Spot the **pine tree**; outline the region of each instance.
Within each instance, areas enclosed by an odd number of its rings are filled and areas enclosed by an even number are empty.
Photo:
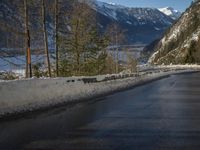
[[[64,58],[62,65],[65,69],[67,72],[68,70],[69,75],[92,75],[100,73],[103,69],[101,68],[103,68],[107,54],[105,50],[107,46],[106,38],[104,37],[99,36],[95,22],[95,16],[94,11],[91,10],[86,4],[82,3],[77,3],[75,2],[72,9],[71,9],[67,15],[68,21],[68,29],[69,27],[68,33],[65,38],[64,44],[65,50],[63,54]],[[63,63],[66,64],[63,66]]]

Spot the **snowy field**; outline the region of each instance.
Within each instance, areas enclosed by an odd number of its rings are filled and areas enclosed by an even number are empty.
[[[101,95],[105,95],[110,93],[129,88],[135,85],[140,84],[165,76],[176,73],[180,73],[187,72],[196,71],[200,70],[200,66],[195,65],[189,66],[166,66],[168,67],[158,66],[148,70],[146,66],[141,66],[146,71],[140,72],[138,76],[127,77],[122,79],[115,79],[121,77],[125,77],[125,75],[120,74],[114,75],[110,75],[90,77],[73,77],[69,78],[39,79],[16,80],[14,81],[4,81],[0,82],[0,117],[4,116],[8,114],[12,114],[31,111],[66,103],[79,101],[96,97]],[[83,82],[82,78],[86,78],[95,79],[95,83],[87,83]],[[108,81],[104,81],[105,78],[112,79]]]
[[[21,78],[25,77],[25,67],[26,61],[25,56],[16,56],[14,57],[0,57],[0,72],[10,72],[14,73],[17,77]],[[32,58],[32,64],[43,63],[45,62],[45,57],[46,59],[45,55],[32,55],[31,60]],[[54,59],[50,60],[53,61],[53,60]]]

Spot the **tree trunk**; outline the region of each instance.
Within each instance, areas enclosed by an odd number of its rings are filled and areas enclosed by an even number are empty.
[[[116,52],[116,72],[115,70],[116,74],[120,71],[117,71],[120,69],[118,67],[119,57],[118,44],[118,39],[117,30],[116,32],[116,38],[115,36],[116,40],[115,38],[116,42],[115,40]]]
[[[31,79],[32,75],[32,71],[31,60],[30,43],[30,34],[28,24],[28,15],[27,4],[27,0],[24,0],[24,4],[25,18],[25,25],[26,41],[26,47],[25,45],[26,51],[26,78],[30,77]]]
[[[49,54],[48,45],[47,36],[46,25],[46,21],[45,17],[46,19],[45,14],[45,5],[44,0],[42,0],[42,11],[43,25],[44,40],[45,51],[47,60],[46,59],[48,68],[49,77],[51,77],[51,70],[50,63]]]
[[[59,60],[57,59],[59,59],[58,54],[58,0],[55,0],[55,45],[56,59],[56,76],[59,76],[59,68],[58,64]]]
[[[79,48],[78,44],[79,46],[79,32],[78,34],[79,30],[78,32],[79,26],[79,20],[77,20],[76,23],[75,38],[75,50],[76,56],[75,54],[77,67],[76,70],[76,75],[80,75],[80,56],[81,52],[80,52]]]

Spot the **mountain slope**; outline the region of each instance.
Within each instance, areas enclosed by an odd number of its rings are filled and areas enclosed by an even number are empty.
[[[105,30],[109,23],[113,22],[119,24],[122,29],[126,31],[127,43],[130,44],[139,43],[143,43],[147,44],[155,40],[156,39],[161,37],[164,32],[174,21],[172,18],[164,14],[157,9],[151,8],[131,8],[119,5],[110,4],[93,0],[89,1],[88,0],[88,5],[97,12],[97,16],[99,24],[102,26],[103,30]]]
[[[191,5],[191,7],[186,10],[186,11],[177,22],[177,23],[172,26],[166,33],[157,46],[156,52],[153,54],[149,61],[150,63],[161,64],[171,64],[171,63],[175,64],[196,63],[200,63],[200,8],[200,0],[197,0],[196,2]]]
[[[132,44],[139,43],[146,44],[150,43],[156,39],[160,38],[165,31],[165,30],[175,21],[168,16],[162,13],[158,9],[148,8],[131,8],[118,5],[110,4],[105,3],[94,0],[88,0],[87,2],[91,9],[95,10],[97,22],[99,26],[99,30],[104,33],[109,25],[113,23],[117,23],[125,33],[125,41],[127,42],[123,44]],[[0,0],[0,25],[1,23],[0,34],[2,35],[0,38],[0,49],[4,48],[7,49],[12,49],[13,47],[19,49],[24,49],[24,41],[25,43],[24,34],[24,22],[23,1],[19,0]],[[29,20],[30,27],[31,39],[31,43],[32,49],[39,49],[43,48],[43,35],[41,31],[42,24],[41,23],[41,6],[40,1],[33,1],[33,5],[31,2],[29,5],[29,14],[30,22]],[[53,34],[54,26],[54,0],[47,0],[46,3],[48,4],[47,13],[47,26],[49,38],[49,45],[50,49],[54,49],[54,32]],[[60,0],[60,11],[64,14],[66,13],[68,8],[73,4],[71,0]],[[60,17],[59,26],[59,30],[62,32],[67,27],[64,24],[66,17]],[[81,2],[82,0],[78,0]]]
[[[24,4],[22,0],[1,0],[0,3],[0,26],[1,24],[0,31],[0,50],[12,50],[12,49],[16,51],[23,50],[24,48],[25,37],[24,30],[25,25],[24,24],[24,10],[23,6]],[[29,9],[28,13],[29,21],[29,26],[31,37],[31,47],[38,50],[44,47],[43,40],[42,24],[41,9],[41,1],[36,1],[32,2],[27,0]],[[46,17],[48,22],[47,25],[49,39],[49,47],[52,48],[53,46],[53,32],[52,34],[53,28],[51,15],[51,13],[47,13]],[[51,2],[51,6],[53,1],[54,0],[49,0],[45,3]],[[47,11],[49,12],[50,8],[47,8]]]

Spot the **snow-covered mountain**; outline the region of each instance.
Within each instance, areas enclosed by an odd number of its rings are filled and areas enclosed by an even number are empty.
[[[175,64],[196,63],[200,63],[200,8],[200,0],[198,0],[192,4],[180,18],[166,33],[157,45],[156,51],[152,56],[149,61],[150,63],[161,64]]]
[[[171,25],[172,23],[172,22],[171,18],[158,11],[158,9],[152,8],[135,8],[127,7],[111,3],[106,3],[94,0],[90,1],[89,0],[89,5],[95,10],[103,15],[112,18],[110,19],[118,20],[118,21],[122,20],[122,16],[123,14],[124,19],[128,19],[126,21],[129,25],[130,23],[135,24],[145,25],[148,21],[153,23],[154,24],[159,23],[167,25]],[[126,20],[123,20],[124,21]]]
[[[173,9],[175,8],[169,7],[166,7],[162,8],[158,8],[158,10],[167,15],[168,17],[169,15],[172,19],[176,20],[180,17],[182,13],[180,11]]]
[[[160,38],[167,28],[172,25],[174,21],[171,17],[166,15],[158,10],[159,9],[151,8],[135,8],[127,7],[111,3],[106,3],[94,0],[88,0],[87,2],[90,7],[97,12],[98,23],[99,23],[102,28],[102,30],[105,30],[108,25],[113,22],[117,23],[122,29],[126,31],[127,42],[130,44],[139,43],[143,43],[147,44],[150,43],[156,39]]]

